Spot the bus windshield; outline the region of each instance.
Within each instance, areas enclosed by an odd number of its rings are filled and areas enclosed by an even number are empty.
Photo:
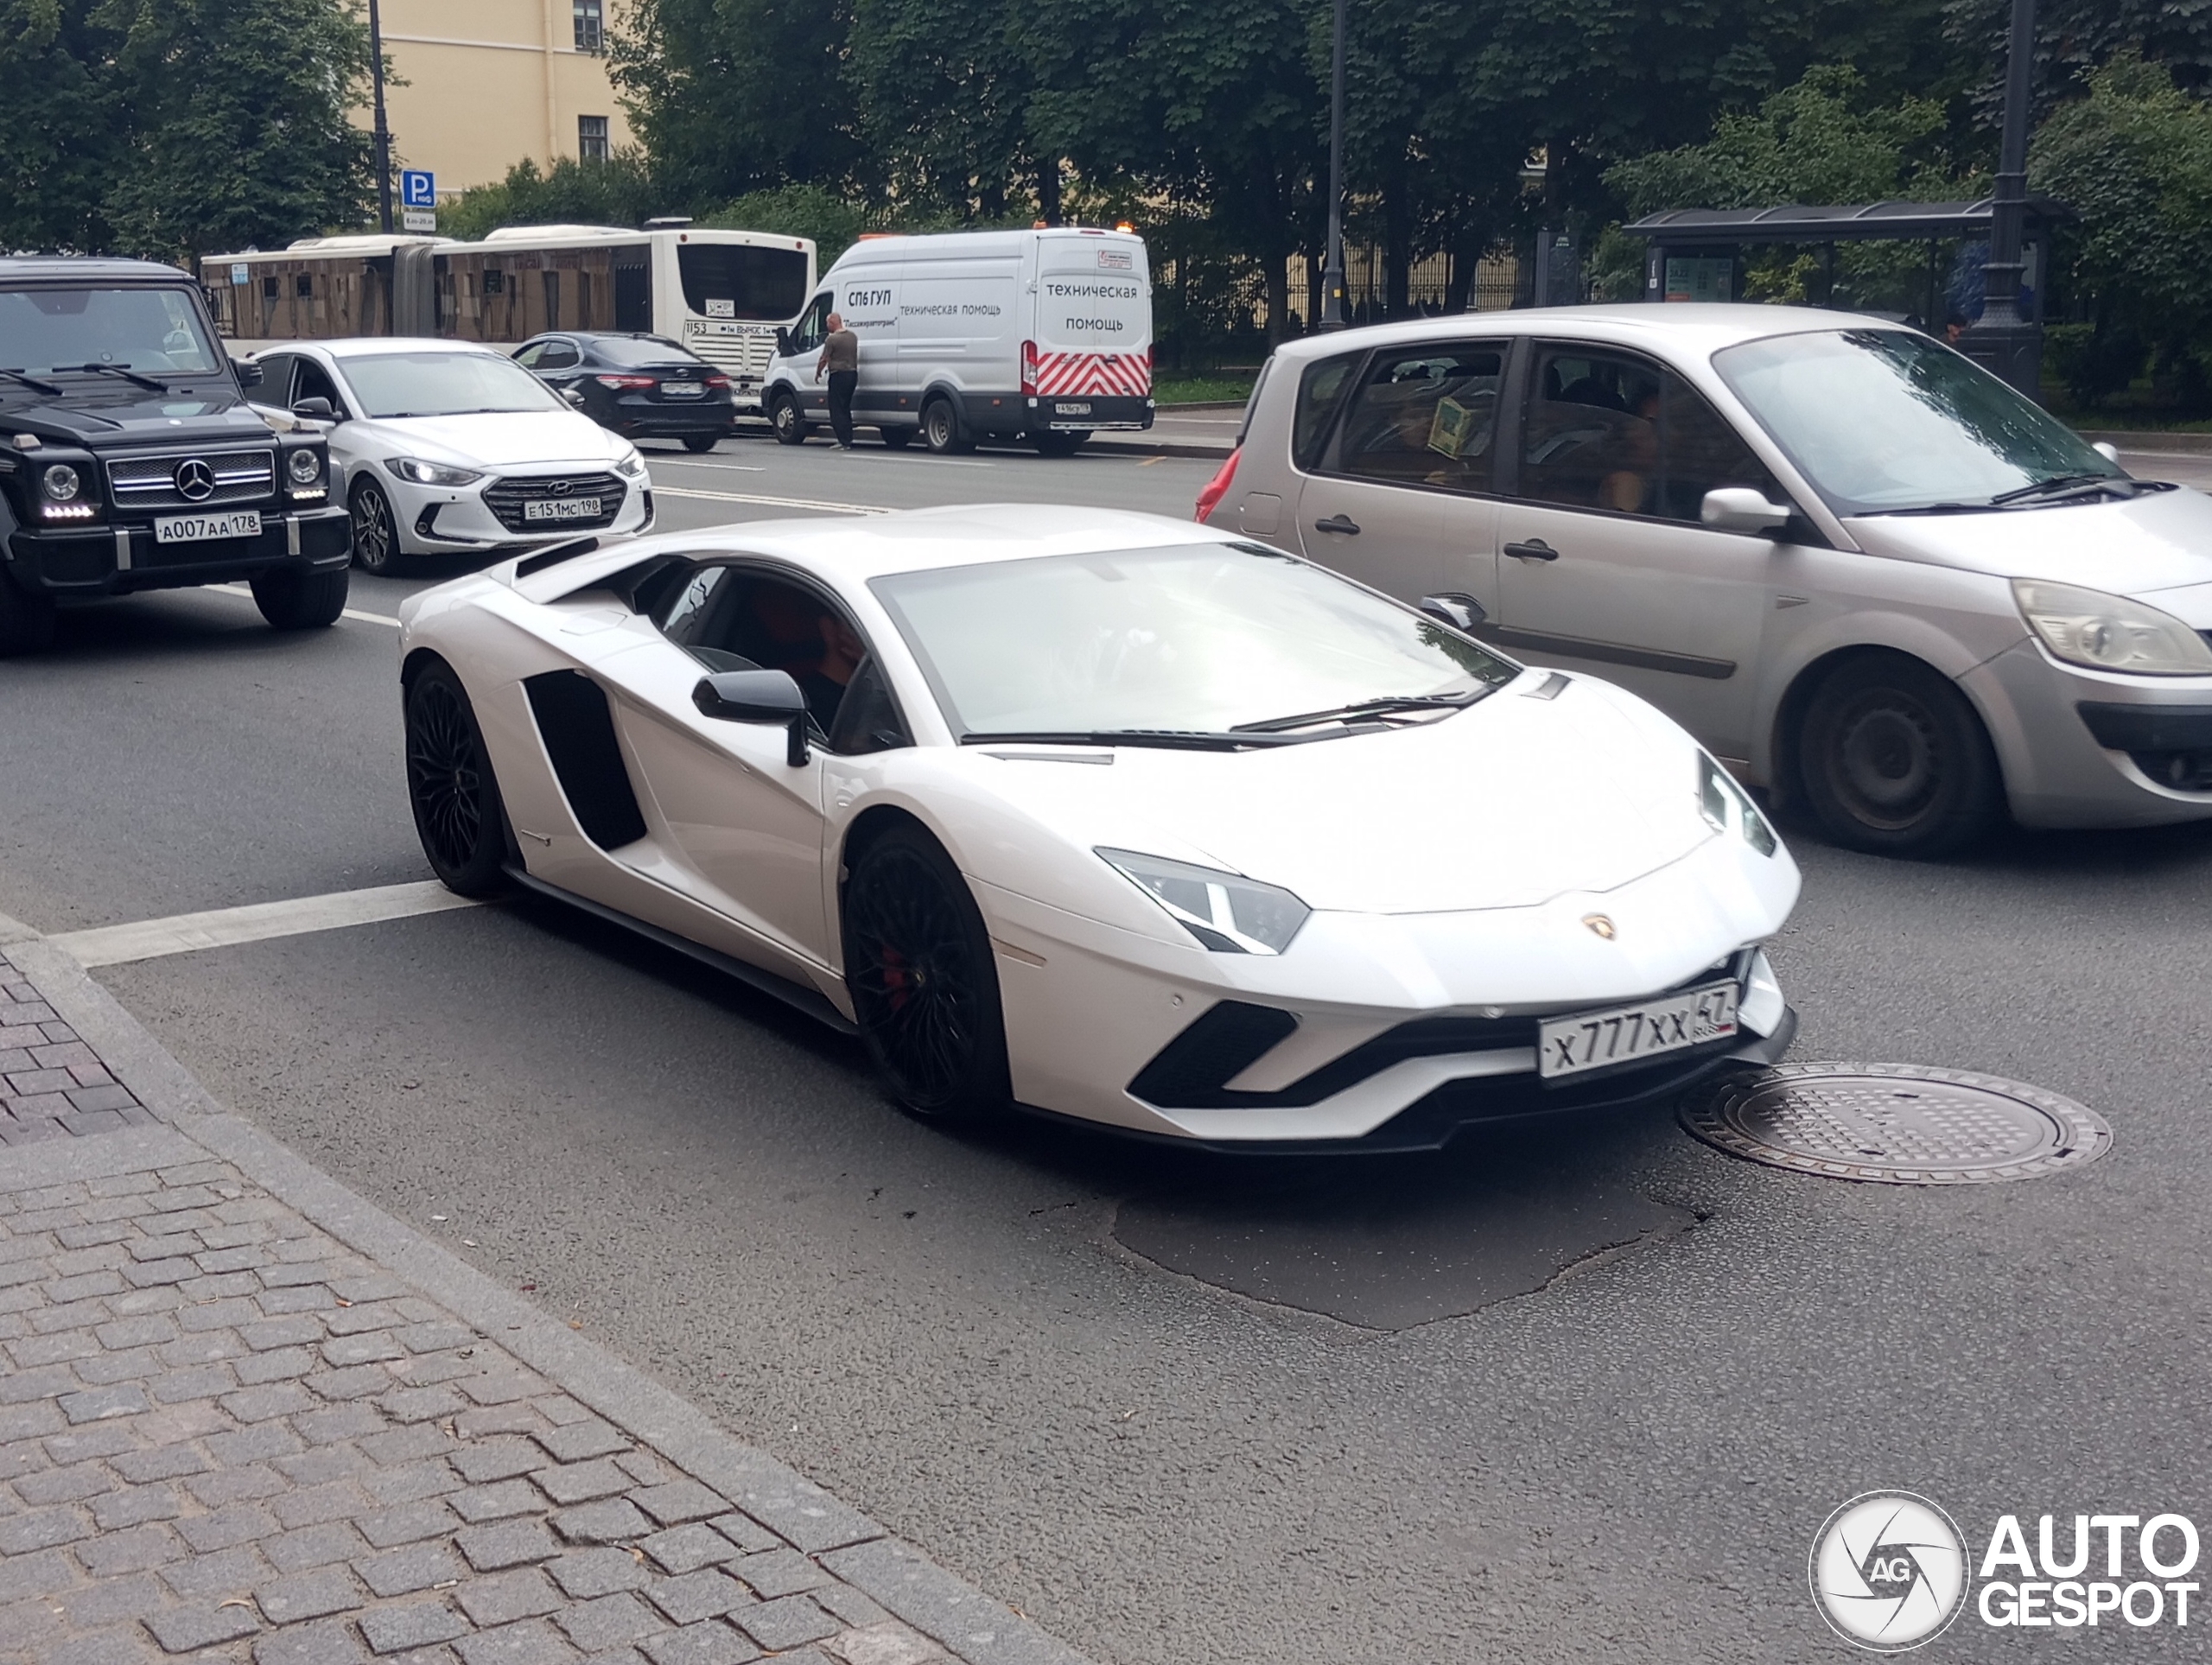
[[[805,299],[810,274],[806,252],[798,249],[696,242],[680,245],[677,251],[679,275],[687,309],[695,315],[709,318],[782,322],[796,315]]]

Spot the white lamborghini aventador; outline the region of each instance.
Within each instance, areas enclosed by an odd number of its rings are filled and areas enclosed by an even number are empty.
[[[1778,1059],[1796,1026],[1758,944],[1783,925],[1800,887],[1795,863],[1734,780],[1670,720],[1605,681],[1518,666],[1466,635],[1463,598],[1411,608],[1292,556],[1182,521],[1024,505],[766,524],[542,550],[405,602],[403,674],[410,793],[425,852],[446,884],[473,896],[516,884],[620,921],[862,1037],[898,1099],[922,1115],[1011,1105],[1209,1144],[1434,1145],[1465,1122],[1662,1097],[1721,1067]]]

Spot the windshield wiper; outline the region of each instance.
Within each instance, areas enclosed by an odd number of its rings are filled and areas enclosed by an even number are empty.
[[[2133,496],[2134,482],[2123,476],[2076,473],[2050,478],[1999,493],[1988,499],[1992,507],[2087,493],[2092,490],[2120,489],[2122,495]]]
[[[1441,709],[1458,709],[1470,705],[1490,691],[1487,688],[1459,694],[1391,696],[1353,703],[1323,710],[1231,726],[1235,734],[1277,734],[1324,722],[1354,720],[1363,717]]]
[[[1120,746],[1177,749],[1233,751],[1252,747],[1303,743],[1311,736],[1249,733],[1242,731],[1198,731],[1158,729],[1109,729],[1088,731],[1036,731],[964,733],[959,737],[961,745],[1012,744],[1085,746],[1109,747]]]
[[[39,392],[51,396],[58,396],[64,391],[60,387],[28,374],[22,369],[0,368],[0,375],[9,378]]]
[[[54,366],[54,370],[113,375],[154,391],[166,393],[172,391],[168,384],[136,372],[128,366],[99,362],[88,362],[79,365]]]

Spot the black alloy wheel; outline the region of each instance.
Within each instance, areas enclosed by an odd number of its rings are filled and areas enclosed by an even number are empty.
[[[4,570],[0,570],[0,658],[26,655],[41,651],[52,645],[56,634],[56,607],[50,596],[30,593],[18,587]]]
[[[804,442],[810,432],[810,427],[795,396],[785,390],[772,397],[768,413],[770,423],[777,441],[786,445],[798,445]]]
[[[1842,846],[1872,853],[1931,857],[1963,848],[1987,833],[2004,810],[2001,773],[1986,731],[1973,708],[1947,678],[1917,659],[1886,651],[1850,659],[1829,674],[1811,699],[1801,733],[1800,767],[1808,800],[1827,835]]]
[[[504,808],[473,708],[455,673],[442,660],[422,669],[409,686],[405,700],[405,753],[410,799],[420,842],[435,874],[448,888],[466,897],[484,898],[501,893],[507,887],[503,869],[509,853]]]
[[[843,937],[847,981],[864,1041],[896,1099],[914,1115],[931,1118],[980,1117],[1005,1108],[1010,1090],[1000,993],[988,937],[967,883],[939,844],[918,829],[900,826],[870,842],[853,867],[844,895]]]
[[[1058,431],[1046,430],[1033,435],[1033,442],[1039,454],[1047,457],[1067,457],[1074,455],[1090,436],[1089,431]]]
[[[910,426],[885,426],[879,430],[882,443],[887,448],[899,451],[905,448],[915,439],[918,429]]]
[[[921,434],[928,450],[936,454],[956,454],[973,450],[973,442],[963,438],[958,416],[950,398],[939,396],[926,404],[922,414]]]
[[[342,613],[348,594],[350,574],[344,567],[330,572],[310,572],[295,567],[267,570],[253,575],[249,584],[257,607],[270,626],[278,630],[293,631],[326,627],[334,623]]]
[[[720,435],[703,434],[683,436],[682,444],[687,452],[696,454],[711,452],[719,442]]]
[[[390,575],[399,551],[397,528],[389,500],[377,485],[365,480],[355,486],[350,501],[354,558],[364,570],[374,575]]]

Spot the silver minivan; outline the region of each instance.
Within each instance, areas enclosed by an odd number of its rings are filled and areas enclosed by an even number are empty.
[[[2004,814],[2040,828],[2145,825],[2212,817],[2212,500],[2196,491],[2133,479],[2110,457],[1958,353],[1917,332],[1874,319],[1810,309],[1709,305],[1599,307],[1440,317],[1311,338],[1277,349],[1254,390],[1236,450],[1199,500],[1199,518],[1302,554],[1452,620],[1526,660],[1606,677],[1643,694],[1778,802],[1802,802],[1837,842],[1864,850],[1930,855],[1968,843]]]

